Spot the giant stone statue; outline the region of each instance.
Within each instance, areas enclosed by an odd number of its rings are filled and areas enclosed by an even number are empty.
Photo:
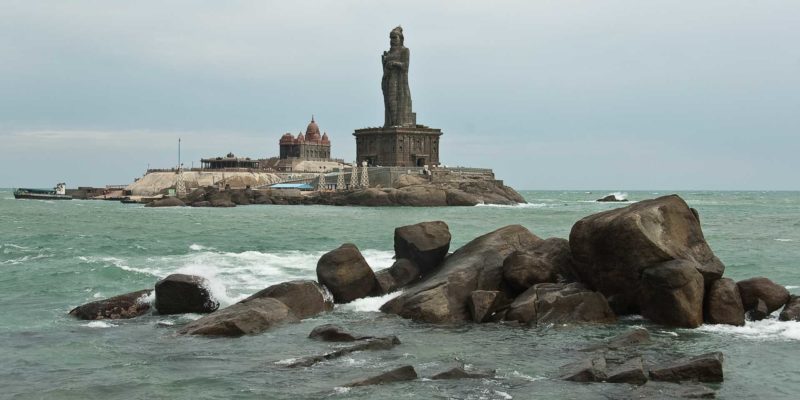
[[[401,126],[414,126],[416,123],[412,108],[411,96],[408,81],[408,75],[410,52],[404,45],[404,39],[402,27],[398,26],[390,32],[390,51],[384,51],[382,58],[383,71],[382,86],[385,108],[385,120],[384,127]]]
[[[366,175],[368,167],[384,166],[405,167],[421,167],[439,165],[439,140],[442,134],[442,130],[417,123],[416,113],[412,112],[412,105],[408,79],[410,51],[404,45],[403,29],[399,26],[390,31],[390,49],[383,52],[382,58],[383,74],[381,85],[383,94],[385,110],[384,126],[356,129],[353,134],[356,140],[356,162],[353,168],[353,176],[358,164],[364,165],[364,175]]]

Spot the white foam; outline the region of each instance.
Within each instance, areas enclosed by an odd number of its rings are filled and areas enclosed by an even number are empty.
[[[531,208],[539,208],[546,207],[549,205],[546,203],[519,203],[511,205],[489,204],[479,203],[474,207],[483,207],[506,208],[518,209]]]
[[[782,238],[773,239],[776,241],[783,242],[791,242],[795,241],[793,239],[783,238]]]
[[[200,251],[210,249],[210,247],[208,247],[198,244],[194,243],[189,246],[190,250],[196,251]]]
[[[745,326],[717,325],[702,325],[698,330],[717,334],[730,335],[746,339],[767,341],[770,340],[800,340],[800,322],[796,321],[779,321],[773,317],[759,321],[746,321]]]
[[[520,378],[528,381],[533,382],[545,379],[547,378],[542,377],[535,377],[524,374],[514,370],[510,375],[511,377]]]
[[[785,288],[789,290],[796,289],[800,288],[800,286],[785,286]]]
[[[351,388],[347,387],[335,387],[334,390],[337,394],[345,394],[349,392],[350,392]]]
[[[275,362],[274,364],[279,365],[289,365],[297,361],[299,359],[297,358],[289,358],[287,359],[283,359]]]
[[[92,297],[95,298],[101,298],[105,297],[99,292],[97,292],[95,293],[94,293]]]
[[[401,290],[396,292],[390,293],[383,296],[375,297],[370,297],[358,299],[338,307],[340,309],[358,312],[378,312],[381,306],[390,300],[402,294]]]
[[[504,399],[513,399],[513,397],[509,394],[505,392],[496,390],[493,392]]]
[[[96,328],[100,329],[105,328],[110,328],[118,326],[104,321],[92,321],[82,326],[85,326],[91,328]]]

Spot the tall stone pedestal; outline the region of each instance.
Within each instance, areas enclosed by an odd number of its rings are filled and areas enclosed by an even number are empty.
[[[400,127],[368,128],[358,129],[352,134],[356,137],[357,149],[357,160],[359,164],[365,160],[370,166],[388,166],[415,167],[439,165],[439,138],[442,134],[441,130],[427,127],[422,125],[417,125],[413,127]]]

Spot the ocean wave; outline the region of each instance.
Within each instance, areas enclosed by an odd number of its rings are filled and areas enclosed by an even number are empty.
[[[773,317],[759,321],[746,321],[745,326],[717,325],[706,324],[696,329],[703,331],[726,335],[731,335],[747,339],[758,340],[800,340],[800,322],[796,321],[779,321]]]
[[[783,242],[791,242],[795,241],[793,239],[783,238],[782,238],[773,239],[776,241]]]
[[[117,325],[112,324],[108,322],[102,321],[92,321],[85,324],[83,326],[91,328],[99,328],[99,329],[116,327]]]
[[[545,203],[520,203],[511,205],[489,204],[485,204],[481,203],[474,206],[477,207],[482,207],[505,208],[515,209],[536,208],[541,208],[549,206]]]
[[[13,258],[8,260],[0,261],[0,265],[17,265],[25,263],[31,261],[52,257],[52,254],[47,254],[41,253],[36,255],[25,255],[21,257]]]
[[[339,309],[360,312],[379,312],[381,306],[390,300],[402,294],[401,290],[396,292],[390,293],[383,296],[375,297],[370,297],[358,299],[346,304],[336,307]]]
[[[177,273],[201,276],[207,280],[207,290],[224,306],[230,305],[262,289],[275,284],[296,279],[316,279],[316,267],[318,259],[326,252],[320,251],[303,252],[299,251],[267,252],[250,251],[240,252],[194,251],[188,254],[141,258],[101,257],[78,257],[83,261],[135,273],[147,274],[153,277],[154,282],[171,274]],[[392,266],[394,251],[367,249],[361,252],[369,264],[377,271]],[[378,310],[376,305],[361,305],[365,311]]]

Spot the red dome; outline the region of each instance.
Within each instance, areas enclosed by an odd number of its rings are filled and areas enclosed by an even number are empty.
[[[323,144],[329,144],[330,142],[329,138],[326,132],[324,132],[321,140]]]
[[[311,121],[307,127],[306,132],[306,140],[310,142],[317,142],[321,140],[319,128],[312,115]]]
[[[305,142],[305,136],[301,133],[299,133],[296,139],[299,142]]]
[[[292,134],[290,133],[285,133],[280,139],[279,143],[282,144],[290,144],[294,143],[294,138]]]

